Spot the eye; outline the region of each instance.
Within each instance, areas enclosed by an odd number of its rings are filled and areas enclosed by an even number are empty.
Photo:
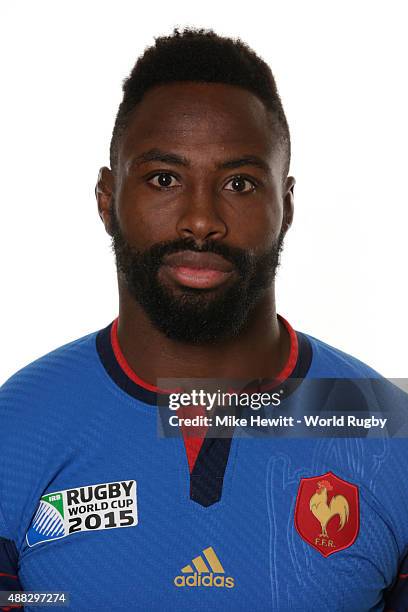
[[[175,187],[180,185],[176,178],[170,173],[161,172],[154,175],[149,178],[148,182],[156,187],[161,188],[170,188]]]
[[[241,193],[249,193],[255,191],[256,186],[254,182],[244,177],[244,176],[239,175],[234,177],[225,185],[225,189],[236,192]]]

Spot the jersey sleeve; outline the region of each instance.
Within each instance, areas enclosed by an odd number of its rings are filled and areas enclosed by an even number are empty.
[[[18,552],[15,543],[9,537],[5,537],[8,533],[4,518],[0,507],[0,591],[22,591],[18,576]],[[0,607],[1,612],[6,612],[18,606],[12,606]]]
[[[4,425],[5,421],[6,407],[2,400],[2,389],[0,389],[0,416],[1,430],[3,434],[0,441],[0,460],[1,464],[0,475],[0,591],[22,591],[18,576],[18,563],[19,557],[15,539],[8,523],[5,518],[6,514],[3,510],[3,503],[5,500],[7,487],[3,482],[3,475],[9,468],[9,454],[7,445]],[[0,607],[0,610],[6,610],[10,607]]]
[[[397,578],[391,589],[386,592],[384,600],[385,600],[385,612],[406,612],[408,609],[408,553],[404,558],[400,566]]]

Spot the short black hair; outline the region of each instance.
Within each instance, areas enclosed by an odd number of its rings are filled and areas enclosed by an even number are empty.
[[[123,98],[117,113],[110,145],[110,162],[112,170],[116,170],[119,140],[126,127],[131,113],[147,91],[155,86],[167,83],[188,81],[192,82],[221,83],[239,86],[256,95],[271,113],[274,128],[286,156],[285,178],[289,170],[290,156],[290,135],[288,125],[273,75],[270,68],[256,53],[240,40],[220,36],[211,30],[187,28],[180,32],[176,27],[171,35],[155,38],[155,45],[149,47],[137,61],[130,74],[123,82]]]

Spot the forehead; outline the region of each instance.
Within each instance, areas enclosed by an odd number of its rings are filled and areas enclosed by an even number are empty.
[[[157,86],[148,91],[132,113],[119,147],[119,165],[145,150],[156,147],[178,152],[197,160],[206,155],[222,156],[223,152],[228,155],[232,153],[261,155],[266,159],[271,159],[278,146],[270,113],[259,98],[250,92],[240,87],[216,83],[174,83]]]

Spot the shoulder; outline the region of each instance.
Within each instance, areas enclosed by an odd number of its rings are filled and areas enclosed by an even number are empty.
[[[77,370],[88,360],[90,355],[93,351],[97,332],[93,332],[84,336],[69,342],[36,359],[32,362],[26,365],[12,375],[0,388],[1,392],[6,392],[12,387],[16,388],[21,384],[33,384],[37,379],[47,378],[51,375],[60,375],[64,377]]]
[[[0,388],[0,416],[1,420],[25,418],[29,419],[30,415],[39,417],[41,413],[47,413],[47,406],[55,414],[74,392],[78,397],[78,389],[87,384],[92,376],[98,369],[99,362],[96,349],[96,336],[98,332],[93,332],[57,348],[28,364],[13,374]]]
[[[346,378],[381,378],[381,375],[374,369],[357,358],[314,337],[307,334],[302,334],[309,340],[312,350],[312,359],[309,371],[309,376],[321,377]]]
[[[98,358],[96,350],[96,331],[59,347],[25,366],[10,377],[0,388],[0,429],[2,436],[0,470],[0,502],[8,527],[14,538],[30,516],[33,500],[62,466],[69,463],[81,443],[81,432],[90,430],[93,417],[99,406],[98,401],[92,402],[93,390],[98,388]]]
[[[82,429],[90,430],[89,421],[95,412],[86,389],[87,382],[93,389],[92,380],[97,374],[96,331],[59,347],[28,364],[12,375],[0,388],[0,430],[2,434],[0,470],[0,515],[3,514],[3,524],[0,516],[0,534],[12,538],[20,546],[25,528],[28,524],[42,491],[64,465],[68,465],[80,448]]]
[[[306,377],[311,380],[311,385],[315,384],[314,389],[323,389],[325,393],[331,392],[329,396],[323,395],[327,401],[324,408],[332,411],[343,409],[361,418],[374,416],[385,418],[387,435],[391,437],[407,438],[408,434],[408,395],[403,385],[398,380],[385,378],[374,369],[357,358],[311,336],[303,334],[309,341],[312,353],[311,363]]]

